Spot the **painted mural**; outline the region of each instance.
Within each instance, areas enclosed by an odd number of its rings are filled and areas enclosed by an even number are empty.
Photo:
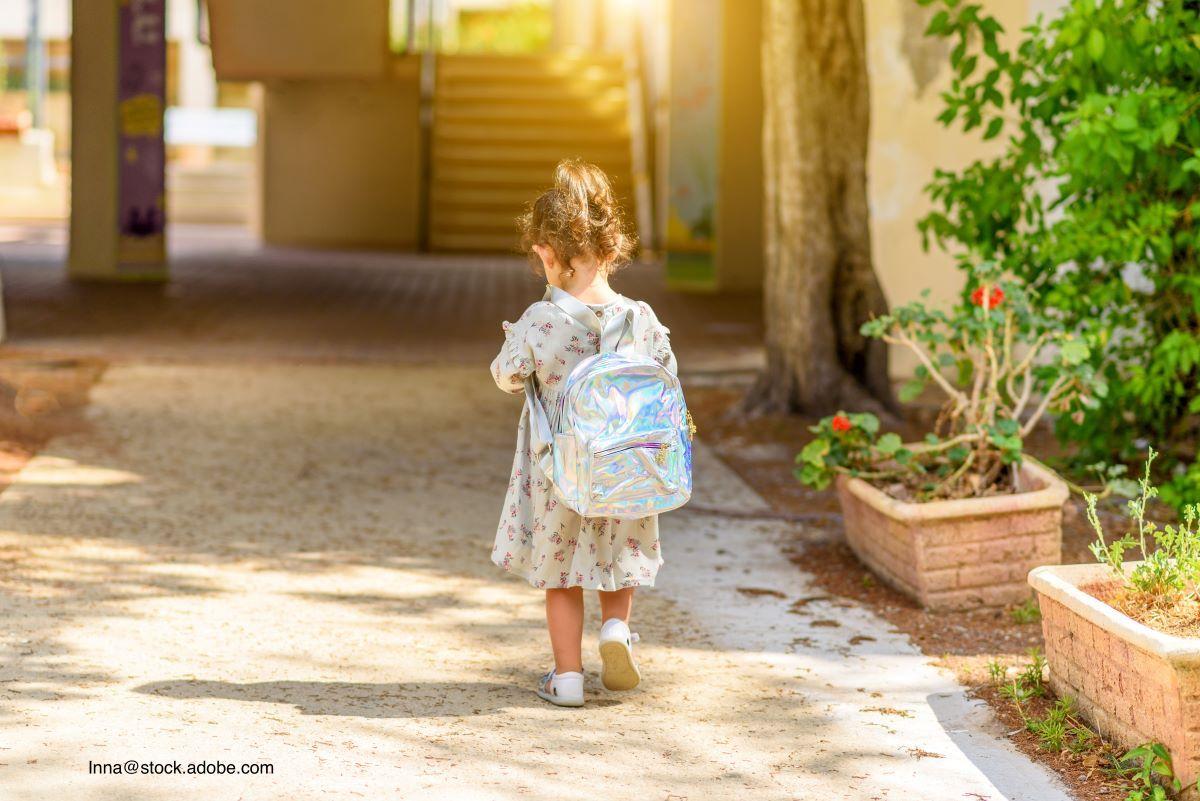
[[[715,210],[717,199],[718,139],[720,111],[720,0],[674,0],[670,14],[671,34],[669,92],[669,149],[666,236],[668,278],[672,283],[710,285],[714,282]]]
[[[153,272],[165,264],[165,148],[163,134],[166,70],[165,0],[121,0],[119,21],[118,100],[118,268],[124,271],[140,273]]]

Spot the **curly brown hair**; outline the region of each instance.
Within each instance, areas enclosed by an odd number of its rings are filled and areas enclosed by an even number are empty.
[[[542,264],[533,249],[533,245],[547,245],[553,250],[566,275],[573,275],[571,260],[577,257],[594,257],[607,276],[628,264],[636,250],[636,237],[627,230],[621,207],[617,202],[606,174],[597,166],[578,159],[562,160],[556,167],[554,185],[529,204],[528,209],[517,221],[522,250],[529,258],[531,266],[538,274],[542,274]]]

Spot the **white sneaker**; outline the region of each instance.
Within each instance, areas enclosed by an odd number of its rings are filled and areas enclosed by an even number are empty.
[[[584,703],[583,683],[585,678],[581,672],[567,672],[558,674],[554,669],[541,677],[536,693],[539,697],[555,705],[567,707],[581,707]]]
[[[640,639],[636,633],[631,633],[627,623],[617,618],[606,620],[602,627],[599,639],[599,649],[602,661],[601,681],[608,690],[621,691],[633,689],[640,683],[640,675],[632,654],[632,644]]]

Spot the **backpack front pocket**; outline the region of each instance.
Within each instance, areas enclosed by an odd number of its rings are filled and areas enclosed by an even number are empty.
[[[680,459],[680,447],[678,433],[668,429],[607,442],[594,449],[591,462],[590,499],[592,506],[602,507],[610,503],[627,503],[673,494],[677,488],[670,478],[673,461]]]

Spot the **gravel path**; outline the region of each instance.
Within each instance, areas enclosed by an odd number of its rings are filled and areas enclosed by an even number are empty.
[[[209,799],[632,799],[654,801],[821,799],[1066,799],[1054,780],[989,732],[990,718],[902,638],[862,608],[815,594],[774,546],[781,523],[680,511],[664,522],[665,564],[659,588],[640,594],[635,612],[645,684],[631,695],[600,690],[591,658],[589,705],[561,711],[536,699],[530,688],[548,660],[539,594],[494,570],[487,557],[509,466],[517,405],[491,388],[485,369],[374,366],[130,366],[112,367],[93,394],[90,431],[56,439],[0,497],[0,798],[10,801]],[[271,763],[272,775],[89,775],[88,762]],[[752,512],[763,502],[702,449],[697,503]],[[594,654],[595,620],[590,620],[585,655]]]

